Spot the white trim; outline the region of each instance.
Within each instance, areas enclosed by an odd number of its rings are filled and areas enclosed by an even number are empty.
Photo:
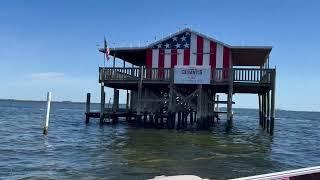
[[[231,49],[265,49],[272,50],[273,46],[231,46]]]
[[[320,166],[314,166],[316,167],[305,168],[293,170],[279,172],[266,174],[253,176],[239,178],[233,179],[230,180],[272,180],[281,178],[285,178],[290,177],[304,175],[316,173],[320,173]]]

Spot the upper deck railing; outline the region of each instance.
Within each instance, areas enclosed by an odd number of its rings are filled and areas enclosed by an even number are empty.
[[[141,80],[145,81],[164,82],[170,82],[173,78],[174,72],[174,68],[123,68],[117,67],[105,68],[99,67],[99,81],[137,81]],[[232,75],[233,82],[256,83],[271,83],[271,79],[272,75],[275,71],[275,69],[268,69],[246,68],[233,68],[229,69],[217,68],[211,70],[211,83],[220,83],[227,82],[230,78],[229,74],[233,74]]]

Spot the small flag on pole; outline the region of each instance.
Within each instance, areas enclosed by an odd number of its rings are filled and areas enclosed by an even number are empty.
[[[110,59],[109,54],[110,54],[110,50],[107,44],[106,39],[104,36],[104,46],[106,59],[109,60]]]

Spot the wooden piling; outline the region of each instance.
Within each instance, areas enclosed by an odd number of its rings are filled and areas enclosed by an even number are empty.
[[[87,93],[86,104],[86,112],[85,117],[86,115],[86,119],[85,123],[88,124],[89,123],[90,115],[89,117],[90,109],[90,102],[91,94],[89,93]]]
[[[264,99],[265,97],[264,104],[264,125],[263,129],[266,130],[267,128],[267,93],[264,93]]]
[[[130,108],[130,98],[131,100],[129,90],[127,90],[126,103],[126,112],[129,112]]]
[[[159,126],[159,120],[158,122],[159,118],[159,112],[156,112],[154,118],[155,123],[154,124],[157,129]]]
[[[139,71],[139,76],[138,91],[138,100],[137,104],[138,102],[137,109],[137,117],[138,119],[142,117],[139,117],[142,115],[140,115],[142,108],[141,110],[142,106],[142,87],[143,73],[142,75],[143,71],[142,66],[140,66]]]
[[[151,112],[149,115],[149,121],[152,127],[153,125],[154,127],[154,114]]]
[[[181,128],[183,129],[185,127],[184,122],[184,118],[185,114],[182,110],[181,115]]]
[[[263,94],[261,94],[261,127],[263,130],[263,125],[264,121],[263,120],[264,114],[264,110],[263,106],[264,102]]]
[[[170,129],[171,125],[171,112],[170,110],[167,114],[166,121],[167,128]]]
[[[203,129],[209,129],[208,118],[208,112],[209,114],[208,107],[208,101],[209,103],[208,98],[209,98],[208,93],[208,89],[205,89],[203,93],[203,113],[204,111],[203,116]]]
[[[101,96],[100,111],[100,124],[103,124],[104,120],[105,103],[105,93],[104,88],[104,84],[102,81],[101,86]]]
[[[146,126],[148,113],[147,111],[144,112],[143,121],[143,126]]]
[[[114,89],[113,104],[112,108],[113,112],[117,112],[119,108],[119,90],[118,89]]]
[[[194,116],[194,112],[192,110],[190,113],[190,125],[193,126]]]
[[[261,94],[258,94],[259,104],[259,125],[262,126],[262,101],[261,103],[262,99]]]
[[[163,128],[163,112],[160,112],[160,127]]]
[[[175,128],[176,120],[176,113],[174,112],[172,113],[171,114],[171,129],[174,129]]]
[[[177,129],[181,129],[181,124],[182,116],[182,112],[178,112],[178,116]]]
[[[188,113],[186,110],[184,113],[184,128],[187,128],[188,124]]]
[[[227,122],[228,126],[231,126],[232,122],[232,104],[233,88],[233,69],[229,69],[229,86],[228,97],[227,102],[228,100],[227,107]]]
[[[266,125],[265,117],[266,111],[266,97],[264,93],[262,95],[262,128],[265,129]]]
[[[267,132],[270,132],[270,95],[269,90],[266,95],[266,100],[267,98],[266,102],[267,100],[266,107],[267,105],[266,112],[267,112],[266,115],[266,122],[267,120],[266,124],[266,128]]]
[[[273,135],[274,133],[274,128],[275,112],[275,93],[276,87],[275,89],[276,83],[276,68],[273,72],[273,75],[271,77],[271,107],[270,112],[271,116],[270,121],[270,135]]]
[[[202,85],[198,85],[198,90],[199,90],[197,102],[197,128],[200,129],[202,128],[203,118],[203,90]]]

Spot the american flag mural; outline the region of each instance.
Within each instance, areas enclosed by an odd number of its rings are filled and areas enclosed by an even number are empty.
[[[192,32],[186,31],[158,43],[147,49],[146,58],[146,68],[172,68],[176,65],[180,65],[193,66],[193,65],[206,66],[210,65],[212,69],[219,68],[229,68],[231,64],[230,61],[230,49],[217,42],[211,41],[208,39],[198,35]]]

